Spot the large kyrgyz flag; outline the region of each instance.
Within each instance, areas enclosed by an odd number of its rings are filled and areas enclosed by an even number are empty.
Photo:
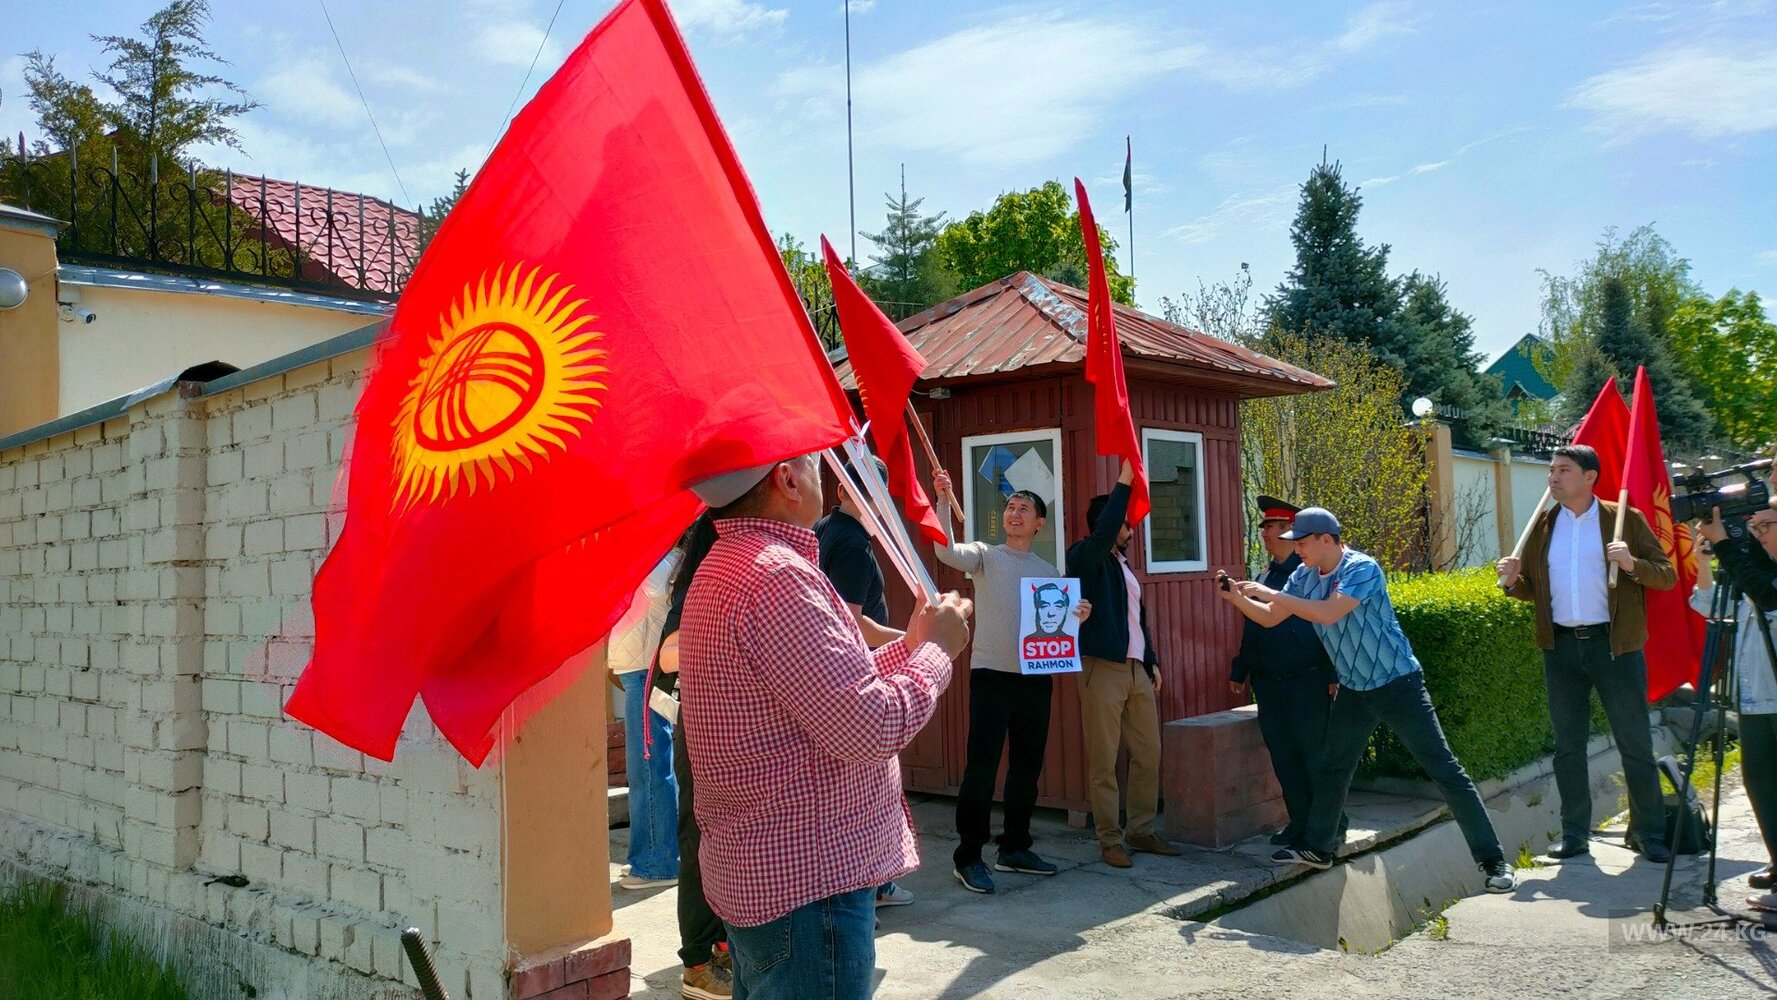
[[[1626,443],[1629,436],[1630,413],[1618,388],[1616,377],[1612,376],[1605,384],[1574,434],[1572,444],[1591,446],[1597,453],[1601,468],[1593,489],[1596,497],[1613,502],[1619,500],[1624,464]]]
[[[1097,228],[1083,183],[1076,177],[1075,182],[1082,232],[1088,264],[1088,341],[1084,375],[1094,387],[1096,454],[1117,456],[1130,460],[1135,472],[1127,518],[1129,524],[1139,523],[1150,511],[1148,478],[1143,465],[1140,444],[1130,411],[1121,350],[1114,324],[1114,309]]]
[[[589,35],[519,115],[448,218],[408,284],[379,347],[358,408],[344,527],[314,585],[315,650],[286,708],[289,714],[368,754],[389,760],[417,692],[445,737],[478,765],[507,706],[610,630],[635,588],[700,508],[687,487],[703,479],[827,447],[847,437],[851,414],[762,219],[753,194],[662,0],[624,0]]]
[[[1630,505],[1643,513],[1678,572],[1677,586],[1667,591],[1645,591],[1649,641],[1644,650],[1648,671],[1648,695],[1650,702],[1665,697],[1681,685],[1697,678],[1706,625],[1702,617],[1689,607],[1688,600],[1697,579],[1689,527],[1674,523],[1670,506],[1671,493],[1653,396],[1643,367],[1636,374],[1622,482]]]
[[[948,538],[918,478],[906,424],[907,406],[914,385],[926,366],[925,359],[857,285],[824,235],[820,241],[834,296],[836,312],[876,451],[888,469],[888,490],[900,502],[907,517],[932,544],[945,544]]]

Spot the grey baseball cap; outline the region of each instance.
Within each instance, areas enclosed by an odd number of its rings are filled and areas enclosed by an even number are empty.
[[[743,496],[766,477],[779,463],[773,463],[735,471],[710,478],[693,485],[691,489],[706,505],[713,509],[725,507]]]
[[[1293,540],[1324,533],[1338,536],[1342,535],[1340,523],[1334,514],[1324,508],[1310,507],[1301,510],[1295,514],[1291,529],[1280,536],[1284,539]]]

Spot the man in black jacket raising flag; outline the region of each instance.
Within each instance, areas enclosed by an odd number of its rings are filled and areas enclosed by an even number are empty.
[[[1069,548],[1066,558],[1067,575],[1081,579],[1081,597],[1093,607],[1079,634],[1083,667],[1079,692],[1088,763],[1090,799],[1103,860],[1112,867],[1131,868],[1130,850],[1176,857],[1182,851],[1156,835],[1153,825],[1157,813],[1160,736],[1156,695],[1159,689],[1158,658],[1148,630],[1139,582],[1124,555],[1133,532],[1126,519],[1135,472],[1126,459],[1113,492],[1093,498],[1087,510],[1091,534]],[[1120,745],[1129,748],[1127,847],[1120,821],[1116,766]]]

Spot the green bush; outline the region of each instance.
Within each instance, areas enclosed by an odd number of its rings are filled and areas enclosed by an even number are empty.
[[[187,992],[175,973],[90,916],[66,911],[58,891],[41,885],[21,885],[0,896],[0,997],[40,1000],[185,1000]]]
[[[1456,572],[1402,576],[1391,581],[1388,589],[1395,611],[1424,671],[1429,694],[1455,754],[1476,781],[1501,777],[1554,751],[1543,676],[1542,654],[1535,642],[1533,604],[1508,597],[1497,587],[1495,570],[1486,567]],[[1371,774],[1424,777],[1411,755],[1386,727],[1379,728],[1365,764]],[[1594,699],[1595,730],[1602,721],[1602,712]]]

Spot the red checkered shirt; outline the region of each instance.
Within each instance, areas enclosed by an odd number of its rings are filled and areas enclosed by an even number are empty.
[[[941,648],[928,642],[911,651],[900,640],[871,651],[841,598],[817,567],[817,537],[807,529],[763,519],[730,519],[717,522],[718,538],[688,588],[680,635],[681,716],[696,789],[694,797],[705,895],[715,914],[737,927],[762,925],[814,900],[881,884],[918,866],[917,845],[902,787],[897,755],[930,719],[953,666]]]

